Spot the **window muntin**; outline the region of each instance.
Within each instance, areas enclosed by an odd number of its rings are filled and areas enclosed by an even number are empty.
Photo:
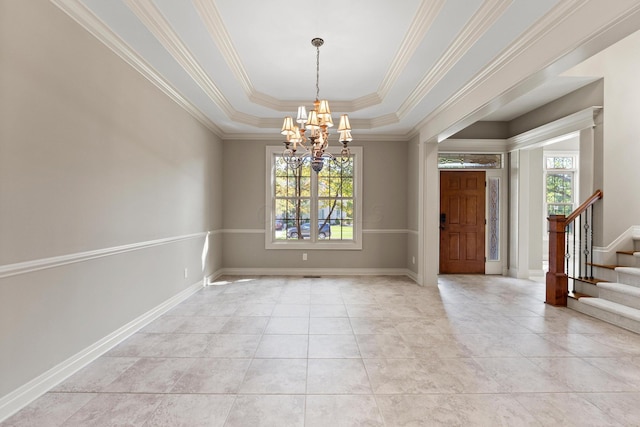
[[[361,174],[359,165],[362,150],[359,146],[351,148],[352,156],[346,161],[336,161],[326,160],[323,169],[318,173],[314,172],[308,159],[300,168],[292,168],[285,162],[280,147],[267,147],[268,203],[271,207],[267,215],[266,248],[273,248],[354,249],[361,249],[361,230],[359,229],[360,201],[358,194],[361,184]],[[316,228],[310,225],[317,224]]]
[[[545,156],[545,195],[546,215],[568,215],[574,210],[575,195],[576,155],[553,154]]]

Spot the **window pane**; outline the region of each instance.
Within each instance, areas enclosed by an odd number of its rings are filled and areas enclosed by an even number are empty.
[[[546,169],[574,169],[574,158],[570,156],[562,156],[560,157],[546,157]]]
[[[548,204],[559,203],[571,204],[573,200],[572,187],[573,187],[572,182],[573,174],[566,172],[564,173],[548,173],[546,180],[546,200]]]
[[[502,154],[480,154],[458,153],[438,153],[438,169],[498,169],[502,168]]]
[[[291,240],[309,239],[311,235],[310,224],[310,199],[301,199],[297,201],[290,202],[289,205],[292,210],[290,219],[287,226],[286,233],[284,238]]]

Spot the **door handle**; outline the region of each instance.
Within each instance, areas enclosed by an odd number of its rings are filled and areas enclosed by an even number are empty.
[[[446,218],[446,213],[441,213],[440,216],[440,230],[445,230]]]

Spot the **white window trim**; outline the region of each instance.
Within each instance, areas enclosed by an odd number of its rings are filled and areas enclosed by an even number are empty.
[[[560,172],[569,172],[573,174],[572,181],[572,209],[576,209],[578,202],[576,192],[579,188],[579,168],[578,170],[579,153],[574,151],[556,151],[550,150],[543,153],[543,186],[544,190],[543,199],[543,217],[545,225],[543,228],[547,236],[546,230],[548,211],[548,206],[546,194],[547,176],[549,173]],[[547,169],[547,158],[552,158],[555,157],[573,157],[573,168],[565,169]]]
[[[276,240],[273,225],[275,221],[275,191],[273,171],[274,164],[273,160],[274,156],[282,154],[283,148],[279,146],[266,146],[265,189],[265,249],[306,250],[362,250],[362,176],[363,154],[362,147],[348,147],[355,159],[354,166],[354,209],[353,240],[346,241],[328,240]],[[331,154],[339,155],[341,147],[332,147],[328,150]],[[312,209],[312,217],[318,216],[314,205]],[[317,199],[312,198],[312,204],[316,203]]]

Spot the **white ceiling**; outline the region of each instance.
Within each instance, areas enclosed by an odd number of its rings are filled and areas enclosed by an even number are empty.
[[[588,3],[601,3],[604,9],[608,2],[597,0],[328,0],[321,2],[282,0],[51,0],[130,63],[220,136],[227,138],[247,138],[259,135],[278,137],[283,115],[293,115],[298,103],[310,107],[315,97],[316,53],[310,39],[321,36],[326,42],[320,49],[320,97],[329,99],[335,122],[341,113],[349,113],[355,135],[383,135],[390,138],[406,138],[417,131],[421,124],[486,70],[497,64],[520,43],[542,37],[549,27],[560,25],[559,19]],[[563,70],[559,69],[536,84],[537,90],[494,109],[489,116],[477,119],[508,120],[588,83],[589,79],[556,76]],[[633,6],[637,1],[616,0]]]

